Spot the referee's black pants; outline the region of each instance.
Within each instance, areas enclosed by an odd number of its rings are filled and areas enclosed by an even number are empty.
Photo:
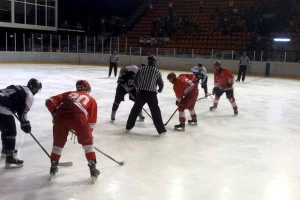
[[[143,91],[144,90],[137,92],[137,96],[134,104],[132,109],[131,110],[129,117],[127,121],[126,129],[129,130],[133,128],[135,124],[137,118],[145,103],[147,103],[150,109],[152,118],[157,131],[160,134],[166,131],[165,127],[163,123],[160,109],[158,105],[157,92]]]
[[[247,65],[240,65],[238,75],[237,81],[240,81],[242,75],[242,81],[246,80],[245,79],[245,77],[247,69]]]

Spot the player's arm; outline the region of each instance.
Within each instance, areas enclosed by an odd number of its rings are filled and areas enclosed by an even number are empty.
[[[157,80],[158,88],[159,86],[158,92],[161,93],[164,87],[164,84],[161,73],[159,73],[159,76]]]
[[[97,121],[97,103],[91,96],[91,107],[89,111],[89,117],[88,122],[91,129],[93,132],[93,129]]]

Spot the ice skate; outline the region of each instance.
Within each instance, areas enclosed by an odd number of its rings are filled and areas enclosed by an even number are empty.
[[[115,119],[116,112],[114,111],[112,111],[111,116],[111,121],[113,122]]]
[[[18,154],[14,152],[17,152],[17,150],[13,150],[15,151],[7,151],[6,156],[6,163],[5,168],[7,169],[12,168],[16,168],[23,167],[23,160],[21,160],[16,157],[17,155]]]
[[[206,91],[205,96],[206,99],[208,97],[208,93]]]
[[[139,120],[144,121],[145,117],[143,116],[142,111],[141,111],[138,116],[139,116]]]
[[[191,125],[197,125],[197,118],[193,118],[190,120],[188,120],[188,124]]]
[[[238,110],[234,110],[234,115],[238,115]]]
[[[3,148],[1,152],[1,158],[6,158],[7,150]],[[16,157],[17,156],[18,150],[14,150],[13,153],[13,155],[14,153]]]
[[[210,107],[210,111],[212,111],[216,109],[218,107],[212,106]]]
[[[92,177],[92,182],[95,183],[97,179],[97,178],[100,174],[100,172],[97,168],[96,170],[96,161],[94,160],[89,160],[89,164],[88,165],[90,169],[91,179]]]
[[[58,161],[51,161],[50,174],[50,179],[51,181],[54,176],[58,171]]]
[[[3,146],[1,152],[1,158],[5,158],[6,156],[6,150]]]
[[[166,130],[163,132],[159,133],[159,136],[161,136],[165,135],[167,131]]]
[[[185,131],[185,123],[184,122],[180,122],[180,124],[174,126],[174,129],[180,131]]]

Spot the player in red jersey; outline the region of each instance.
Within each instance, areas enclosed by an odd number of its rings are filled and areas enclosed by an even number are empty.
[[[177,78],[175,72],[170,72],[167,77],[169,81],[173,84],[173,89],[175,93],[177,99],[176,100],[176,105],[178,106],[179,116],[179,120],[180,124],[174,126],[175,131],[176,130],[180,130],[184,131],[185,129],[185,114],[184,110],[187,109],[191,112],[190,113],[192,119],[187,121],[189,124],[194,123],[192,124],[197,124],[197,117],[194,109],[198,95],[198,85],[197,83],[198,79],[192,74],[180,74]]]
[[[216,61],[214,64],[214,70],[215,68],[214,77],[214,82],[213,95],[215,95],[214,105],[210,107],[210,109],[211,111],[216,109],[220,98],[225,91],[226,95],[226,96],[230,102],[233,108],[235,116],[236,115],[238,114],[238,109],[237,105],[235,101],[234,94],[234,86],[233,88],[234,81],[234,77],[230,71],[227,68],[221,67],[221,63],[220,61]]]
[[[97,119],[97,103],[93,97],[89,95],[91,88],[89,83],[85,80],[78,80],[76,84],[76,91],[71,91],[60,94],[53,96],[46,100],[46,106],[51,113],[53,118],[53,138],[54,138],[52,151],[51,156],[51,162],[50,175],[53,176],[57,173],[58,169],[58,162],[61,156],[62,151],[67,140],[68,134],[71,130],[75,132],[78,138],[78,143],[81,144],[85,152],[86,159],[88,160],[88,165],[90,169],[91,177],[96,179],[100,173],[96,168],[96,155],[93,146],[93,139],[92,134],[93,128],[96,123]]]

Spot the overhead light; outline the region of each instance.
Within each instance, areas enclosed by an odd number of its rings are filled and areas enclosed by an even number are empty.
[[[15,36],[11,35],[9,36],[12,38]]]
[[[288,38],[274,38],[274,41],[279,42],[288,42],[291,40]]]

